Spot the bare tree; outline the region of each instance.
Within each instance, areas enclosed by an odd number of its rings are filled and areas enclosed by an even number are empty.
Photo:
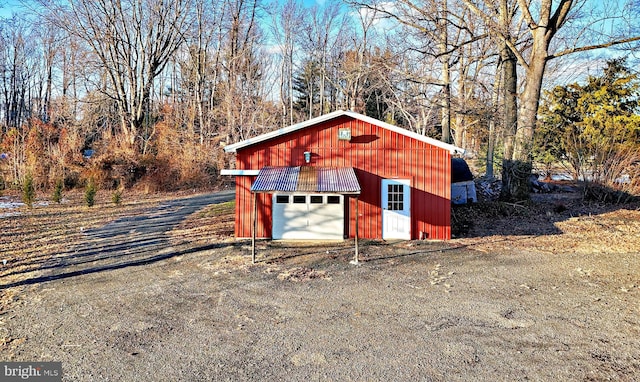
[[[343,95],[346,108],[353,111],[364,112],[364,103],[362,97],[362,91],[364,86],[364,82],[369,68],[368,61],[370,55],[372,34],[375,35],[374,25],[377,21],[377,9],[362,9],[357,13],[359,24],[351,31],[344,33],[350,39],[348,50],[343,50],[338,64],[340,73],[334,84],[340,88],[340,91]]]
[[[225,119],[227,140],[232,142],[255,135],[257,126],[254,119],[258,111],[256,107],[256,101],[260,94],[260,80],[263,68],[260,58],[259,45],[262,37],[259,21],[260,0],[224,0],[224,15],[222,28],[225,32],[221,58],[224,69],[224,82],[220,86],[222,108],[221,112]]]
[[[15,16],[11,20],[5,22],[0,34],[0,65],[1,75],[0,79],[2,102],[3,132],[9,128],[20,128],[31,116],[31,88],[35,72],[36,52],[33,35],[27,22]]]
[[[586,17],[588,1],[563,0],[555,2],[551,0],[532,2],[525,0],[502,0],[486,1],[480,6],[477,1],[462,0],[469,9],[483,19],[488,29],[499,38],[504,46],[503,58],[514,57],[523,69],[524,75],[524,85],[520,97],[520,105],[518,109],[517,128],[514,141],[513,158],[516,162],[503,172],[503,186],[507,185],[510,198],[528,198],[528,186],[527,181],[531,168],[531,146],[533,142],[533,133],[536,125],[538,108],[546,66],[549,60],[569,54],[608,47],[640,40],[639,35],[611,35],[599,28],[615,19],[622,19],[624,15],[621,9],[612,14],[605,14],[595,11],[591,13],[592,18]],[[510,12],[521,18],[528,41],[522,45],[522,36],[517,20],[507,18]],[[574,38],[564,39],[558,37],[560,30],[571,29],[569,25],[579,28],[572,30]],[[514,89],[515,80],[507,77],[504,82],[508,92]],[[505,69],[506,74],[511,69]]]
[[[30,134],[30,122],[38,108],[36,104],[41,93],[42,86],[41,53],[36,44],[37,38],[31,25],[23,18],[14,15],[11,19],[3,20],[0,27],[0,142],[2,153],[9,153],[7,166],[10,170],[0,176],[6,177],[5,181],[16,184],[21,182],[28,166],[33,164],[33,157],[28,154],[36,150],[30,150],[30,144],[34,149],[36,139],[28,139],[37,135],[37,130]]]
[[[452,108],[453,86],[453,67],[460,62],[460,53],[459,49],[485,37],[483,34],[479,35],[468,24],[468,14],[461,13],[457,3],[450,0],[443,1],[427,0],[401,0],[393,3],[385,2],[362,3],[354,2],[359,6],[377,11],[379,19],[387,18],[404,27],[407,31],[405,39],[398,39],[399,43],[397,49],[407,49],[420,55],[423,60],[429,58],[439,63],[439,68],[430,70],[426,77],[418,78],[414,76],[413,81],[420,81],[439,88],[438,93],[430,95],[437,99],[441,117],[438,124],[441,128],[441,139],[446,142],[452,142],[452,124],[453,112]]]
[[[186,42],[180,50],[171,58],[174,62],[170,65],[171,79],[170,92],[172,96],[172,109],[176,112],[184,114],[184,124],[189,130],[189,134],[199,141],[199,145],[206,145],[213,136],[217,134],[214,118],[215,93],[221,70],[220,59],[222,52],[222,42],[223,36],[221,19],[223,15],[223,3],[195,0],[192,27],[186,31]]]
[[[282,125],[290,124],[294,124],[294,110],[293,83],[294,71],[296,63],[296,52],[301,43],[300,38],[300,30],[302,29],[304,13],[305,11],[301,3],[296,0],[288,0],[281,5],[275,4],[271,15],[272,19],[271,32],[277,47],[280,61],[279,90],[279,95],[282,113]]]
[[[55,2],[42,2],[42,6],[50,12],[46,15],[53,25],[57,25],[83,41],[93,54],[95,59],[91,64],[105,72],[109,81],[109,86],[103,89],[107,95],[116,101],[119,111],[121,132],[127,149],[135,151],[140,150],[145,139],[143,128],[148,115],[150,98],[154,81],[160,74],[184,40],[184,33],[189,21],[188,11],[192,4],[189,0],[164,1],[144,0],[140,1],[128,0],[74,0]]]
[[[330,70],[328,61],[331,56],[331,52],[335,47],[339,46],[339,40],[338,36],[346,32],[347,20],[340,12],[341,3],[333,1],[325,3],[323,7],[314,6],[310,9],[309,16],[306,20],[306,37],[309,43],[305,45],[311,60],[318,63],[320,69],[318,107],[319,115],[331,111],[330,106],[327,102],[328,88],[331,87],[329,75]],[[365,37],[367,32],[364,32]]]

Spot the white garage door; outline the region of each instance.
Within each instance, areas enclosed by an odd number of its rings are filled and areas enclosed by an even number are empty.
[[[343,195],[323,194],[273,194],[273,228],[272,233],[273,239],[324,240],[342,240],[344,236],[344,199]]]

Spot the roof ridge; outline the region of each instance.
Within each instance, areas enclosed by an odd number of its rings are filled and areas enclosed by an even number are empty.
[[[292,125],[259,135],[242,141],[227,145],[224,148],[225,152],[237,152],[237,150],[257,144],[273,138],[279,137],[323,122],[343,116],[348,116],[355,119],[370,123],[383,128],[430,144],[448,150],[453,154],[460,153],[464,153],[464,149],[406,129],[388,123],[374,118],[351,111],[338,110],[333,112],[326,114]]]

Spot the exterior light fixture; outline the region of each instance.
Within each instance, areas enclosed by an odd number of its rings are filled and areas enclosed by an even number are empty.
[[[306,163],[310,163],[311,159],[311,152],[307,151],[305,152],[304,153],[304,159]]]

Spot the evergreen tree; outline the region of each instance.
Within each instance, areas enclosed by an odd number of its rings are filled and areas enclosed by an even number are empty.
[[[88,207],[92,207],[95,203],[95,196],[97,192],[97,187],[93,178],[90,178],[86,186],[85,190],[85,194],[84,196],[85,202]]]
[[[640,158],[640,84],[636,75],[630,72],[623,59],[610,60],[601,76],[590,76],[585,85],[575,84],[557,87],[547,93],[541,109],[541,125],[536,136],[538,147],[536,153],[537,159],[550,158],[568,161],[577,177],[609,184],[618,177],[622,171]]]
[[[32,173],[28,172],[25,177],[22,190],[22,199],[25,204],[31,209],[35,200],[35,188]]]
[[[58,179],[55,185],[54,191],[53,193],[52,200],[59,205],[62,199],[62,194],[64,186],[64,184],[63,179]]]

